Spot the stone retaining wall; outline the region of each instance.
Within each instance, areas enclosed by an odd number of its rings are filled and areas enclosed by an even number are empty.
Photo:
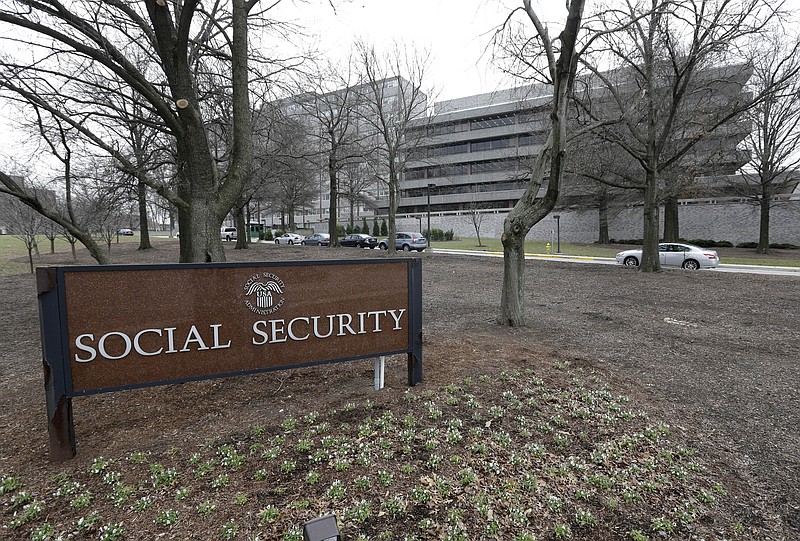
[[[706,202],[679,205],[680,237],[687,239],[708,239],[718,241],[728,241],[734,244],[758,241],[759,225],[759,207],[745,203],[731,202],[718,203]],[[582,210],[565,210],[557,212],[560,217],[560,237],[563,242],[592,243],[598,239],[598,221],[596,209]],[[770,216],[770,242],[800,245],[800,199],[779,204],[772,208]],[[642,206],[614,208],[609,211],[609,236],[613,239],[633,239],[642,237],[643,223]],[[457,237],[475,237],[475,230],[470,215],[441,214],[431,213],[431,227],[446,231],[452,229]],[[485,212],[480,228],[482,238],[500,238],[507,211]],[[556,221],[549,216],[534,226],[527,238],[531,240],[550,240],[556,237]],[[406,218],[397,219],[398,230],[419,230],[419,223],[416,217]],[[422,217],[423,228],[427,228],[427,216]],[[660,215],[663,230],[663,206]]]

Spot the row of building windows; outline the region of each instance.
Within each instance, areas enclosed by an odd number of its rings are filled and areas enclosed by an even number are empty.
[[[407,138],[412,140],[427,136],[441,135],[486,129],[515,124],[523,124],[545,120],[550,112],[549,107],[544,107],[534,110],[524,111],[494,115],[458,121],[435,124],[408,129]]]
[[[527,179],[515,179],[501,182],[482,183],[436,186],[431,188],[431,196],[439,196],[465,194],[473,193],[475,194],[482,193],[525,189],[527,185]],[[401,198],[407,197],[411,198],[416,197],[427,197],[427,187],[401,190]]]
[[[521,147],[544,143],[547,139],[549,132],[543,131],[538,131],[527,135],[513,136],[470,142],[461,142],[433,147],[421,148],[415,149],[409,153],[409,158],[415,160],[420,160],[443,156],[498,149]]]
[[[473,175],[487,173],[509,171],[516,171],[527,168],[530,158],[526,157],[514,157],[507,159],[503,159],[482,161],[464,164],[441,165],[408,170],[405,173],[405,180],[416,180],[465,175]]]

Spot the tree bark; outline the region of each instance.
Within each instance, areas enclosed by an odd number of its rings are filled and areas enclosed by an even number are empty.
[[[759,204],[760,212],[759,239],[756,252],[762,254],[770,254],[769,239],[770,217],[770,212],[771,198],[764,194],[763,193]]]
[[[246,219],[244,209],[246,205],[242,201],[240,206],[239,202],[234,206],[234,210],[237,232],[237,238],[235,246],[235,249],[249,249],[249,228]]]
[[[659,208],[657,182],[657,174],[653,169],[648,169],[647,174],[646,186],[644,191],[643,230],[643,249],[642,260],[640,263],[639,270],[645,272],[653,272],[660,271],[660,263],[658,250],[659,234]]]
[[[663,239],[666,242],[678,242],[680,237],[679,234],[679,208],[677,196],[668,196],[664,203],[664,216]]]
[[[147,209],[147,186],[141,180],[137,182],[137,191],[138,211],[140,226],[140,238],[138,250],[146,250],[152,248],[149,235],[149,227]]]
[[[599,229],[598,240],[598,244],[609,244],[610,240],[608,226],[608,201],[605,188],[601,186],[598,202],[598,231]]]
[[[330,190],[329,213],[329,217],[328,232],[330,236],[330,247],[338,247],[339,243],[337,227],[338,210],[337,207],[338,192],[336,162],[333,151],[329,156],[328,166]]]

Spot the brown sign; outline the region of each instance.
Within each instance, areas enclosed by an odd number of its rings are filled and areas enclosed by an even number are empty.
[[[48,388],[48,404],[61,395],[67,397],[123,389],[401,353],[409,353],[409,384],[421,380],[421,268],[418,258],[401,260],[337,261],[250,265],[235,264],[108,267],[66,267],[39,269],[40,308],[48,379],[59,379]]]

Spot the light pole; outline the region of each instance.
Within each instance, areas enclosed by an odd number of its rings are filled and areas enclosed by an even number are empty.
[[[560,215],[555,215],[552,217],[556,220],[557,224],[557,249],[556,253],[558,254],[562,253],[560,251]]]
[[[430,219],[431,208],[430,197],[431,188],[437,186],[433,183],[427,183],[427,217],[428,243],[428,247],[432,249],[432,233]]]

